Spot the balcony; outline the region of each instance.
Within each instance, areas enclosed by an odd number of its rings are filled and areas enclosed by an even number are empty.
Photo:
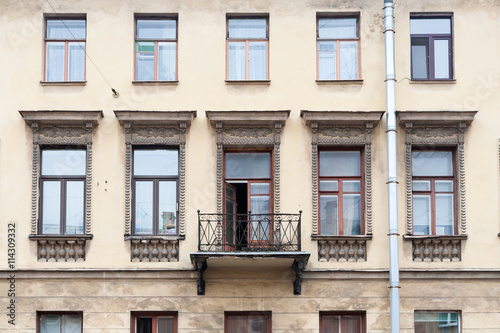
[[[245,259],[263,259],[256,262],[258,266],[265,264],[277,266],[292,262],[291,266],[297,276],[294,283],[294,294],[300,294],[301,284],[301,274],[311,254],[301,251],[301,212],[295,214],[233,214],[200,213],[198,210],[198,252],[191,253],[191,259],[199,274],[198,285],[198,295],[204,295],[204,286],[203,273],[208,266],[209,260],[217,266],[228,266],[234,267],[241,263],[247,268],[252,262],[255,266],[256,261],[245,261]]]

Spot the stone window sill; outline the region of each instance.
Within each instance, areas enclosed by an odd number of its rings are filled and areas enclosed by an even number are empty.
[[[414,80],[414,79],[409,81],[411,85],[412,84],[456,84],[456,79],[452,79],[434,80]]]
[[[269,80],[225,80],[226,84],[231,85],[270,85],[271,81]]]
[[[132,81],[132,84],[135,85],[148,85],[152,86],[163,85],[178,85],[179,81],[177,80],[173,80],[175,81]]]
[[[316,80],[316,83],[319,85],[336,85],[355,84],[361,84],[363,83],[363,79],[355,79],[353,80]]]
[[[88,81],[40,81],[40,84],[43,86],[85,86],[87,82]]]

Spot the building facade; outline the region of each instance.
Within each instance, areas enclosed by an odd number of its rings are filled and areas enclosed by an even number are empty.
[[[0,212],[1,330],[8,332],[326,332],[390,332],[389,268],[384,17],[382,1],[347,0],[259,1],[118,1],[5,0],[0,5],[0,56],[4,65],[0,104]],[[395,39],[398,175],[398,242],[401,332],[500,332],[500,261],[499,160],[500,52],[500,3],[494,0],[468,1],[437,1],[395,2]]]

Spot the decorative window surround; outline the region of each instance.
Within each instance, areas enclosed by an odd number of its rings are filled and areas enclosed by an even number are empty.
[[[216,140],[217,144],[217,214],[223,214],[223,147],[239,146],[258,147],[273,147],[274,170],[273,181],[273,186],[274,214],[280,214],[280,141],[281,131],[290,112],[289,110],[279,111],[206,111],[206,115],[209,119],[211,125],[216,128],[217,136]]]
[[[38,260],[43,262],[48,261],[80,261],[85,260],[85,251],[88,240],[92,239],[91,226],[92,162],[92,137],[93,131],[103,116],[102,111],[74,111],[40,110],[38,111],[19,111],[25,121],[31,128],[33,136],[32,153],[32,197],[31,230],[30,239],[38,242]],[[84,235],[38,235],[38,215],[40,162],[40,149],[41,145],[77,145],[86,146],[86,168],[85,191],[85,220]],[[80,249],[75,254],[74,243]],[[52,247],[47,251],[46,244]],[[55,254],[54,245],[58,250]]]
[[[461,257],[461,240],[467,239],[465,180],[465,157],[464,140],[466,127],[472,122],[477,111],[398,111],[399,123],[405,127],[406,132],[405,143],[406,149],[405,153],[406,189],[406,234],[404,238],[412,241],[414,261],[460,261]],[[458,223],[459,229],[457,235],[447,236],[413,236],[412,160],[412,145],[423,146],[441,146],[448,147],[453,146],[457,147],[458,201]],[[426,250],[431,242],[433,246],[433,257],[429,260]],[[448,244],[454,247],[449,251]]]
[[[125,130],[125,142],[126,146],[125,159],[125,240],[130,240],[132,245],[131,259],[138,259],[134,252],[135,241],[147,241],[148,245],[153,240],[166,240],[175,242],[175,240],[184,239],[185,234],[185,154],[186,132],[191,123],[192,119],[196,116],[196,111],[113,111]],[[148,235],[134,236],[131,235],[131,226],[132,218],[131,214],[132,198],[132,145],[166,145],[179,146],[179,236],[146,236]]]

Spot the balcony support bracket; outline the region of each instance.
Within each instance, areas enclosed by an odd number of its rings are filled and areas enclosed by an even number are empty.
[[[205,282],[203,278],[203,274],[204,272],[207,268],[207,262],[206,258],[196,258],[195,261],[195,266],[198,273],[197,290],[197,295],[205,295]]]
[[[301,295],[302,275],[302,273],[307,262],[307,259],[295,259],[292,265],[292,269],[294,270],[296,277],[294,281],[294,295]]]

